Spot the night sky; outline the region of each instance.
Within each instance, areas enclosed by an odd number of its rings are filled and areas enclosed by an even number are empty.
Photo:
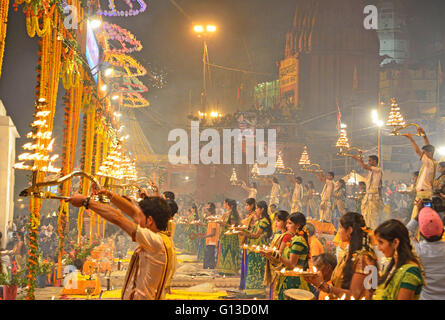
[[[202,43],[192,32],[193,22],[215,23],[218,27],[218,32],[208,44],[211,63],[268,73],[276,73],[276,63],[283,57],[285,34],[291,24],[295,6],[295,0],[281,0],[277,1],[263,0],[180,0],[176,1],[191,18],[191,20],[183,14],[168,0],[149,0],[147,11],[135,17],[123,18],[104,18],[107,22],[115,23],[129,30],[144,46],[143,51],[131,54],[143,65],[147,67],[151,64],[155,69],[163,70],[167,75],[167,84],[163,89],[152,88],[144,95],[151,103],[149,110],[161,116],[164,121],[172,123],[170,128],[156,123],[140,111],[136,111],[138,119],[156,150],[162,150],[167,143],[168,130],[185,124],[186,116],[189,112],[189,93],[191,89],[193,106],[198,104],[202,81]],[[21,146],[27,141],[25,137],[33,117],[33,105],[35,101],[35,95],[38,37],[30,38],[26,32],[25,17],[21,8],[16,12],[10,6],[2,76],[0,80],[0,97],[17,128],[22,138],[17,140],[17,153],[22,153]],[[60,144],[63,140],[62,126],[63,122],[63,101],[64,89],[60,82],[55,122],[56,152],[61,154]],[[16,177],[16,194],[25,187],[29,180],[24,172],[17,172]],[[258,76],[258,81],[271,80],[275,76]],[[147,77],[139,79],[148,84]]]
[[[189,92],[191,91],[193,105],[198,105],[202,81],[202,44],[191,31],[194,22],[215,23],[218,27],[218,32],[209,43],[210,63],[273,74],[268,76],[257,76],[258,82],[271,80],[277,77],[276,63],[284,56],[285,34],[291,25],[297,0],[177,0],[177,2],[192,19],[187,18],[168,0],[147,0],[148,9],[137,17],[121,18],[105,18],[105,20],[129,29],[144,46],[143,51],[131,54],[147,67],[151,65],[156,69],[162,69],[167,75],[167,85],[161,89],[151,88],[145,95],[152,105],[146,110],[155,114],[162,119],[163,125],[158,124],[141,111],[136,111],[137,118],[156,150],[166,150],[168,130],[186,124],[186,116],[189,112]],[[23,139],[17,140],[17,153],[21,152],[21,147],[33,116],[34,92],[36,83],[37,49],[37,37],[29,38],[26,32],[25,17],[21,10],[16,12],[10,7],[2,76],[0,80],[0,97]],[[412,25],[411,32],[416,37],[425,40],[433,36],[442,41],[440,55],[444,54],[443,19],[441,10],[445,1],[435,0],[416,1],[406,0],[413,5],[409,21]],[[61,153],[63,104],[64,89],[60,84],[55,124],[56,152]],[[17,173],[16,192],[24,187],[28,180],[24,173]],[[141,81],[148,82],[146,77]]]

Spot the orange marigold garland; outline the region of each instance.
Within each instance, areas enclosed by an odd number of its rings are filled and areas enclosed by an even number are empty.
[[[1,79],[1,75],[3,60],[4,52],[6,36],[7,25],[7,21],[9,6],[9,0],[2,0],[0,6],[0,77]]]

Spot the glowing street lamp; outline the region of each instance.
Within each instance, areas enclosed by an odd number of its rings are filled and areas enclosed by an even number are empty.
[[[193,28],[196,33],[200,33],[204,32],[204,27],[201,25],[195,25],[194,28]]]
[[[207,25],[206,27],[206,31],[209,32],[216,32],[217,28],[215,25]]]
[[[193,29],[195,33],[196,33],[198,38],[202,38],[203,40],[203,54],[202,58],[203,64],[203,90],[201,96],[201,103],[205,112],[206,106],[206,70],[207,66],[205,65],[209,63],[209,61],[207,43],[207,39],[209,38],[211,34],[215,33],[217,30],[217,26],[212,24],[209,24],[205,26],[201,24],[193,25]]]
[[[113,69],[111,68],[107,68],[104,73],[105,76],[108,77],[112,75],[113,73]]]
[[[97,18],[89,20],[88,21],[88,25],[93,29],[95,29],[101,26],[102,22],[98,19]]]

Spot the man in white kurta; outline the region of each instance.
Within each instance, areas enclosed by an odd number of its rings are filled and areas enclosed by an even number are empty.
[[[334,178],[334,173],[329,171],[325,178],[324,173],[320,173],[316,176],[320,179],[320,181],[324,182],[324,186],[321,193],[321,200],[319,212],[320,212],[320,220],[327,222],[332,222],[332,198],[335,185]]]
[[[419,155],[422,166],[415,186],[416,192],[416,197],[415,201],[420,199],[423,200],[427,199],[431,200],[433,193],[433,185],[436,173],[437,167],[437,162],[433,159],[435,150],[434,146],[430,145],[429,140],[426,135],[425,131],[419,127],[417,132],[423,136],[425,145],[420,149],[414,140],[411,133],[403,134],[408,138],[412,144],[414,151]],[[418,214],[418,210],[415,204],[412,213],[411,219]]]
[[[274,204],[278,207],[280,200],[280,191],[281,189],[277,179],[274,176],[271,189],[269,202],[269,206],[273,204]]]
[[[382,181],[383,173],[381,169],[378,165],[379,161],[379,157],[373,155],[368,158],[368,164],[364,163],[361,157],[355,155],[354,159],[366,170],[368,170],[368,175],[366,179],[366,194],[365,194],[361,204],[361,212],[365,221],[366,225],[373,230],[377,228],[379,224],[379,218],[381,214],[383,207],[383,202],[381,194],[382,190]]]
[[[295,180],[295,185],[291,201],[291,213],[302,212],[303,204],[302,206],[303,196],[303,187],[302,183],[303,181],[301,177],[296,177]]]

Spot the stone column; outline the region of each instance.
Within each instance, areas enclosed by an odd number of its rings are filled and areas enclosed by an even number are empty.
[[[16,138],[20,138],[18,132],[11,118],[6,114],[6,110],[1,100],[0,101],[0,150],[3,150],[0,153],[0,231],[3,235],[2,241],[0,247],[6,247],[7,241],[8,241],[7,236],[8,222],[13,220],[14,202],[14,183],[15,179],[13,166],[15,159],[15,146]]]

